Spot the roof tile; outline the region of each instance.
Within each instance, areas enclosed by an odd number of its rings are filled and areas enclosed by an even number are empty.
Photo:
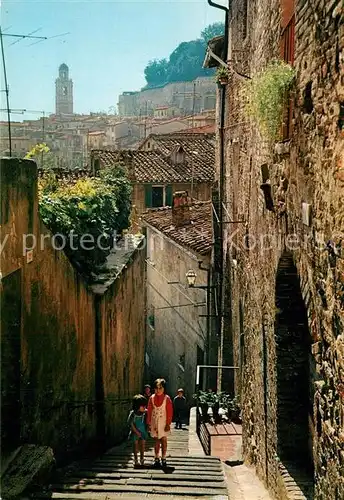
[[[179,227],[173,226],[172,213],[172,208],[166,207],[156,209],[152,209],[142,215],[143,221],[157,229],[169,238],[181,245],[201,255],[205,255],[210,253],[212,249],[213,238],[212,223],[212,213],[211,202],[196,202],[190,206],[190,212],[191,224]]]
[[[194,182],[211,182],[214,177],[214,166],[215,160],[214,149],[214,145],[210,143],[206,145],[199,144],[197,148],[193,149],[181,144],[185,152],[185,162],[181,164],[173,164],[171,160],[171,155],[174,148],[181,142],[175,139],[172,139],[160,149],[151,151],[135,150],[119,150],[115,151],[105,150],[92,150],[91,157],[99,159],[102,167],[109,167],[117,163],[122,163],[127,166],[132,180],[142,183],[159,182],[165,183],[190,182],[193,174]],[[191,141],[184,141],[186,144]]]

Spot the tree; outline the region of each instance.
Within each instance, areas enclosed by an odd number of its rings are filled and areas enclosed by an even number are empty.
[[[225,30],[225,26],[224,23],[220,22],[216,22],[208,26],[201,32],[201,36],[204,42],[206,43],[213,38],[217,36],[224,35]]]
[[[51,150],[50,149],[46,144],[47,143],[39,143],[32,147],[30,151],[25,155],[25,159],[28,159],[36,157],[39,155],[40,155],[43,153],[47,153]]]
[[[37,164],[38,168],[42,168],[51,169],[57,166],[57,157],[51,152],[49,147],[44,143],[38,143],[25,155],[25,159],[35,159]]]
[[[149,62],[144,71],[146,79],[148,86],[156,86],[163,85],[166,80],[166,72],[168,64],[166,59],[159,60],[153,60]]]
[[[203,62],[206,50],[208,40],[216,36],[224,33],[224,23],[215,23],[206,27],[201,33],[201,38],[187,42],[181,42],[170,55],[168,59],[155,60],[149,61],[144,71],[147,84],[146,88],[151,88],[163,85],[167,83],[181,81],[191,81],[200,76],[206,76],[215,74],[213,69],[203,69]]]

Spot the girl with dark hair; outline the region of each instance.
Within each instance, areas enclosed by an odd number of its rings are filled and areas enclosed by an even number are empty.
[[[146,414],[146,410],[147,400],[143,395],[139,394],[134,396],[133,401],[133,406],[132,410],[129,414],[128,419],[128,424],[130,427],[130,438],[133,442],[134,460],[134,467],[139,467],[138,456],[138,452],[140,452],[140,465],[144,467],[144,460],[145,444],[148,434],[147,435]]]
[[[160,446],[162,450],[161,464],[164,469],[167,465],[166,461],[167,447],[167,437],[169,434],[173,416],[173,405],[169,396],[165,393],[166,381],[163,379],[157,379],[154,384],[154,393],[149,400],[148,407],[147,423],[150,434],[155,440],[155,459],[153,465],[155,467],[160,467],[160,461],[159,457],[160,453]]]

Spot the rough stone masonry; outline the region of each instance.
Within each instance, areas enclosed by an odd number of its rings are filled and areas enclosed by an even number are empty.
[[[241,374],[236,379],[236,389],[242,394],[244,418],[244,455],[277,498],[292,498],[298,487],[287,486],[287,472],[308,498],[314,493],[315,499],[334,500],[344,497],[344,163],[344,6],[342,0],[232,0],[229,38],[232,73],[226,89],[225,158],[226,205],[230,220],[243,222],[226,225],[225,254],[226,277],[230,286],[226,293],[226,308],[232,312],[225,330],[233,339],[233,359],[224,361],[241,367]],[[287,51],[288,60],[297,70],[286,119],[290,129],[284,132],[283,141],[272,141],[263,137],[257,125],[248,118],[242,95],[244,80],[237,73],[251,77],[263,70],[271,60],[286,57],[281,51],[281,44]]]

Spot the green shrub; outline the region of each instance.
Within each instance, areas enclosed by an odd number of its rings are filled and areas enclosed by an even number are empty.
[[[93,271],[105,262],[106,257],[110,250],[105,250],[96,245],[91,250],[91,244],[87,244],[87,248],[81,248],[81,237],[86,234],[91,236],[96,243],[99,238],[103,247],[112,247],[113,239],[121,235],[123,231],[129,227],[129,219],[131,208],[131,185],[125,174],[124,170],[119,167],[102,171],[99,178],[86,177],[67,184],[58,184],[53,174],[49,173],[39,184],[40,208],[40,214],[43,221],[52,233],[62,235],[61,240],[65,237],[66,244],[65,251],[72,261],[87,272]]]
[[[270,63],[263,71],[258,73],[250,80],[245,83],[244,90],[244,95],[247,99],[247,111],[257,124],[262,134],[268,138],[275,140],[279,139],[283,122],[284,108],[289,96],[289,93],[295,78],[295,69],[283,61],[276,60]]]

